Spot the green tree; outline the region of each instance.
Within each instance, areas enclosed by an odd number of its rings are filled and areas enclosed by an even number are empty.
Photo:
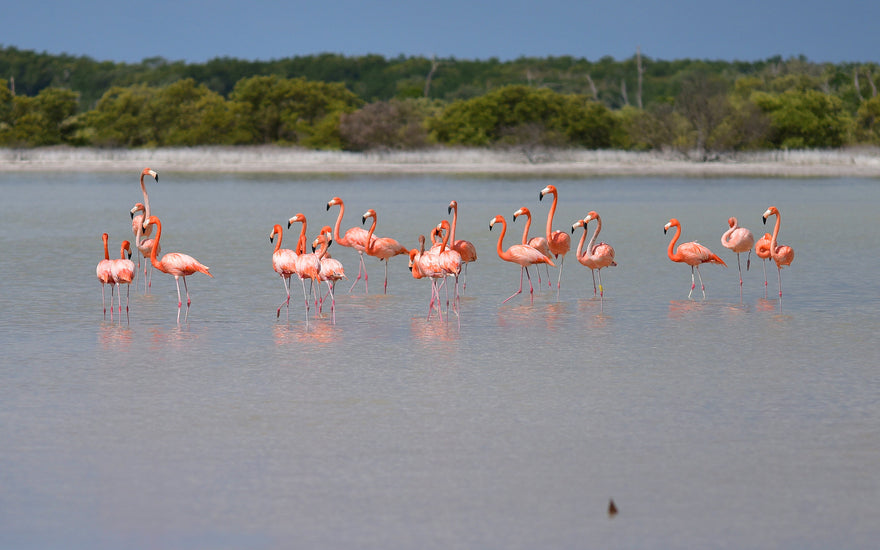
[[[880,145],[880,96],[874,96],[867,100],[863,101],[858,110],[856,122],[856,131],[859,141],[876,145]]]
[[[843,110],[843,102],[839,98],[814,90],[789,90],[779,94],[771,94],[763,92],[752,93],[752,102],[770,117],[769,141],[773,146],[786,149],[817,148],[839,147],[848,142],[848,135],[853,121],[848,113]]]
[[[16,146],[44,146],[71,143],[77,127],[77,122],[75,116],[77,111],[78,95],[73,91],[56,88],[43,88],[36,97],[1,95],[0,100],[0,129],[0,143]]]
[[[87,127],[89,137],[93,145],[105,147],[133,147],[154,146],[158,145],[157,122],[153,118],[149,105],[156,93],[155,89],[140,85],[128,88],[113,87],[104,94],[98,102],[95,109],[86,113],[84,122]]]

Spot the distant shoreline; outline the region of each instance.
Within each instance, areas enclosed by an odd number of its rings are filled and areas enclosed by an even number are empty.
[[[754,177],[851,177],[880,178],[880,148],[859,148],[822,151],[778,151],[722,155],[707,161],[690,160],[682,154],[647,152],[565,150],[528,151],[515,150],[449,149],[358,153],[334,151],[319,151],[273,146],[256,147],[242,146],[145,149],[107,149],[56,147],[29,149],[0,149],[0,172],[53,172],[66,171],[89,172],[137,172],[148,166],[164,172],[340,174],[432,174],[515,175],[585,177],[612,176]]]

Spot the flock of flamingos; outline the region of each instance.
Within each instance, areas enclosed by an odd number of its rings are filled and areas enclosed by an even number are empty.
[[[447,207],[453,221],[442,220],[431,232],[431,247],[426,249],[426,236],[419,235],[419,249],[408,249],[392,238],[374,236],[378,216],[372,208],[362,215],[362,225],[372,218],[369,230],[356,226],[339,235],[345,208],[342,198],[334,197],[327,203],[326,210],[339,205],[339,213],[334,228],[325,225],[311,244],[312,253],[307,251],[306,218],[300,212],[288,220],[288,230],[295,223],[302,224],[295,249],[281,248],[283,227],[275,224],[268,238],[275,244],[272,260],[273,269],[281,278],[287,295],[276,310],[276,318],[286,305],[289,311],[291,277],[295,275],[301,280],[308,322],[313,292],[316,316],[321,310],[327,296],[331,298],[331,320],[335,323],[335,284],[346,276],[342,264],[327,253],[332,242],[357,250],[359,254],[358,273],[349,291],[353,290],[363,276],[366,292],[368,283],[364,253],[385,262],[384,292],[387,291],[387,261],[398,255],[407,255],[413,278],[431,280],[431,297],[428,308],[428,320],[436,310],[442,320],[440,291],[448,278],[454,279],[453,310],[457,314],[460,275],[465,290],[467,265],[477,259],[476,249],[470,241],[456,239],[457,202],[453,200]],[[507,228],[505,217],[499,215],[490,220],[489,229],[501,225],[497,243],[497,254],[503,260],[519,265],[521,269],[519,289],[501,303],[523,293],[523,274],[528,278],[530,298],[534,292],[528,266],[556,266],[553,260],[558,260],[557,297],[560,287],[564,258],[571,249],[571,237],[568,232],[552,229],[558,198],[557,188],[550,184],[540,191],[539,199],[552,195],[545,236],[528,238],[532,215],[527,207],[514,212],[513,219],[523,215],[527,219],[521,242],[504,249],[502,244]],[[151,285],[152,271],[147,275],[148,265],[174,277],[178,295],[178,323],[182,304],[179,282],[183,278],[187,306],[185,321],[191,303],[185,278],[199,271],[211,277],[210,269],[191,256],[177,252],[165,253],[160,260],[162,225],[160,219],[151,213],[144,177],[149,176],[158,181],[158,172],[146,167],[139,176],[144,203],[137,202],[130,211],[136,250],[150,261],[144,264],[144,286]],[[738,225],[736,218],[728,218],[729,229],[722,235],[721,244],[736,253],[740,279],[740,294],[743,286],[740,254],[748,253],[747,270],[752,249],[762,261],[772,259],[777,265],[780,300],[782,295],[781,268],[792,263],[794,250],[777,242],[781,219],[778,209],[771,205],[762,215],[765,225],[769,216],[776,216],[774,230],[756,241],[751,231]],[[616,265],[612,245],[596,241],[602,226],[600,215],[592,211],[571,226],[571,235],[579,228],[584,229],[575,253],[577,261],[592,271],[594,294],[603,299],[604,291],[601,281],[601,269]],[[121,285],[126,285],[128,313],[130,287],[135,278],[136,268],[131,259],[131,243],[126,240],[121,243],[119,259],[110,259],[107,233],[103,233],[104,259],[97,264],[96,275],[102,286],[102,302],[106,316],[105,285],[111,285],[111,319],[114,293],[118,296],[118,310],[121,318]],[[697,242],[686,242],[675,246],[681,234],[681,223],[673,217],[664,227],[664,233],[674,227],[675,233],[668,245],[667,253],[670,260],[691,266],[692,283],[688,298],[692,298],[698,277],[704,300],[707,296],[698,267],[705,262],[726,265],[721,258]],[[588,224],[594,219],[597,225],[585,249]],[[319,288],[321,283],[327,284],[327,292],[321,297]],[[446,289],[446,307],[448,315],[450,300]],[[305,279],[310,279],[310,290],[306,290]],[[764,273],[766,294],[767,279],[765,266]]]

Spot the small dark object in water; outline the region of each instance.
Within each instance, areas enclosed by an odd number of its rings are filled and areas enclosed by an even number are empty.
[[[610,498],[608,508],[608,513],[609,517],[613,517],[617,515],[618,511],[618,510],[612,498],[611,500]]]

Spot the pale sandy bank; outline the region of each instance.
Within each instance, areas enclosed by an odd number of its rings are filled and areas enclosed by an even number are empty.
[[[292,148],[268,147],[209,147],[124,150],[120,149],[89,149],[62,147],[27,149],[0,149],[0,172],[45,171],[138,171],[147,166],[163,171],[198,172],[217,172],[413,174],[444,173],[448,174],[597,176],[636,175],[710,177],[719,176],[764,177],[880,177],[880,148],[864,148],[827,151],[784,151],[725,155],[706,161],[692,160],[681,154],[567,150],[539,151],[503,151],[472,149],[444,149],[410,152],[358,153],[331,151],[315,151]]]

